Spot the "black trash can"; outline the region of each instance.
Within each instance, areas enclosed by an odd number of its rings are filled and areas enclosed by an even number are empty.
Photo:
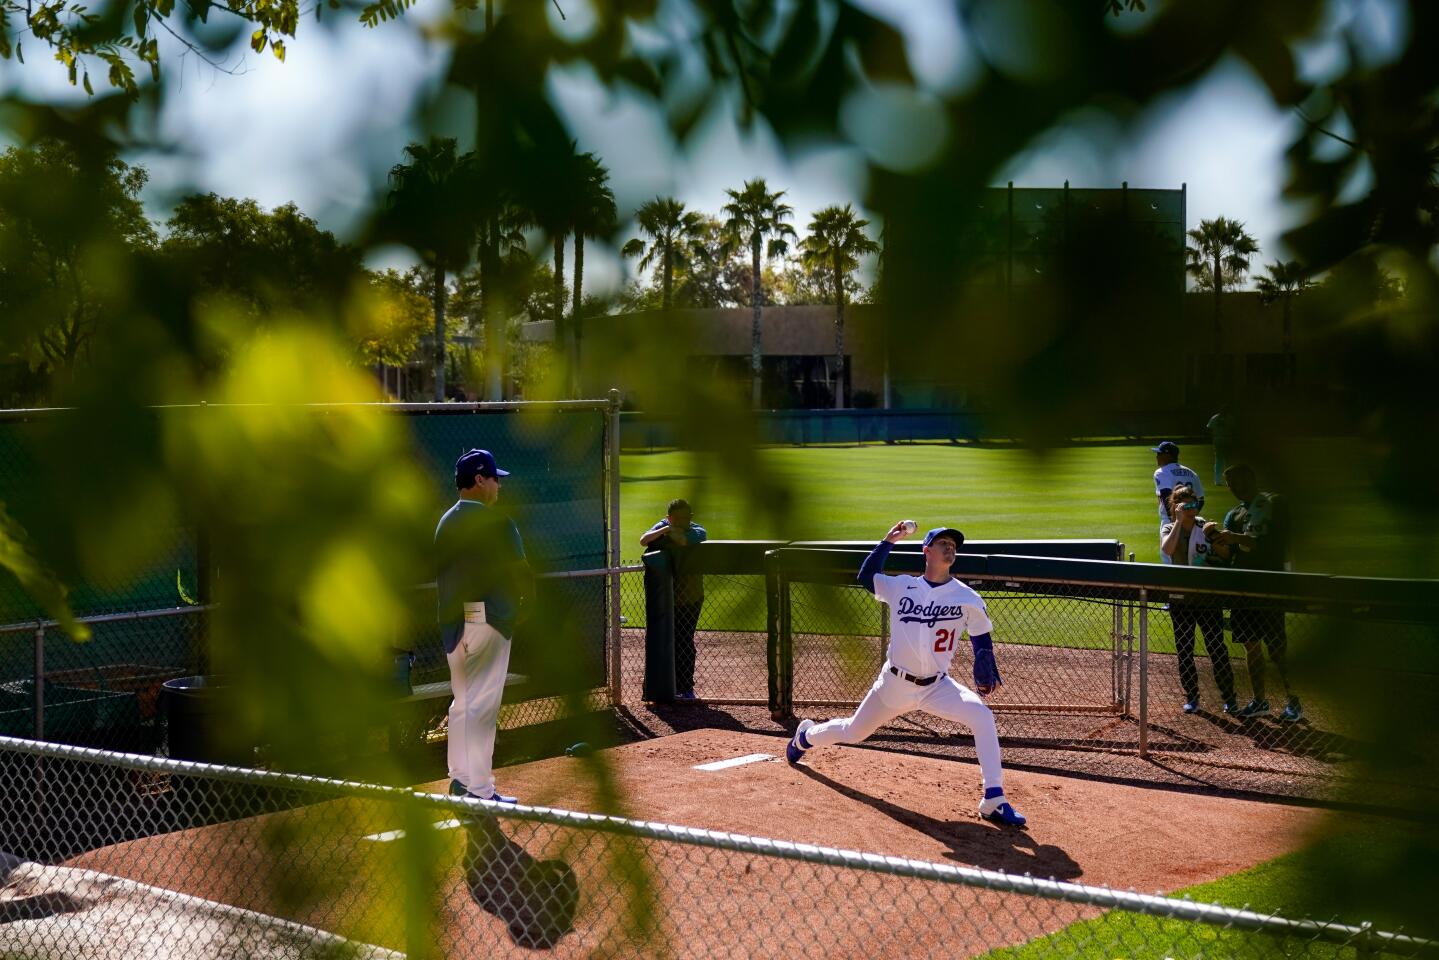
[[[251,767],[254,761],[254,747],[236,743],[231,739],[221,736],[221,731],[234,728],[234,723],[226,723],[225,685],[214,677],[188,676],[165,681],[161,690],[161,713],[165,721],[168,756],[173,759]]]

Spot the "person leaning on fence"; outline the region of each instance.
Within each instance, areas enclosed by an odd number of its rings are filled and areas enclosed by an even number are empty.
[[[1225,515],[1220,541],[1234,549],[1233,567],[1281,572],[1289,567],[1289,523],[1286,500],[1272,493],[1260,491],[1254,471],[1248,464],[1237,463],[1225,469],[1224,480],[1239,503]],[[1303,706],[1290,685],[1287,667],[1287,635],[1285,610],[1273,608],[1236,608],[1231,611],[1231,629],[1235,640],[1244,646],[1254,695],[1250,703],[1238,711],[1238,716],[1248,718],[1267,714],[1271,708],[1266,696],[1265,650],[1279,674],[1288,698],[1280,719],[1293,722],[1303,718]]]
[[[1197,667],[1195,661],[1196,629],[1202,634],[1222,699],[1223,713],[1230,714],[1237,710],[1233,671],[1224,639],[1222,608],[1205,604],[1171,600],[1168,606],[1174,632],[1180,681],[1186,698],[1182,708],[1184,713],[1195,713],[1199,710],[1200,696]],[[1171,491],[1170,514],[1176,518],[1162,527],[1161,549],[1174,565],[1203,566],[1212,548],[1211,541],[1205,534],[1205,526],[1214,526],[1199,516],[1199,504],[1192,487],[1182,484]]]
[[[476,449],[463,454],[455,465],[458,500],[440,519],[434,536],[437,557],[438,619],[449,669],[453,698],[448,715],[448,760],[451,793],[515,804],[517,798],[496,792],[493,776],[493,754],[513,635],[534,588],[520,535],[513,521],[493,508],[500,493],[500,478],[508,476],[489,451]]]
[[[668,505],[667,514],[639,538],[641,546],[663,550],[670,559],[674,582],[675,687],[677,700],[695,701],[694,676],[697,654],[694,640],[704,599],[703,574],[695,570],[697,558],[692,548],[707,539],[707,531],[693,520],[693,510],[686,500],[677,498]]]

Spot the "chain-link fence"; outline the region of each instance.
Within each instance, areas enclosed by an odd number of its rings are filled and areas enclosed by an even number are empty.
[[[491,448],[516,479],[507,485],[503,506],[523,531],[528,556],[536,572],[543,630],[565,632],[571,655],[562,674],[533,661],[536,642],[517,636],[502,721],[506,728],[542,723],[567,714],[579,689],[585,705],[599,710],[612,703],[612,638],[620,622],[618,580],[607,572],[618,545],[617,403],[611,401],[570,401],[538,404],[391,404],[380,409],[405,419],[413,440],[415,458],[434,479],[435,517],[454,498],[453,465],[458,454],[477,445]],[[167,755],[175,749],[166,720],[172,712],[203,714],[208,672],[208,561],[201,529],[178,527],[156,534],[168,545],[151,564],[125,578],[98,579],[89,571],[66,576],[72,609],[94,634],[88,643],[74,643],[38,608],[9,573],[0,570],[0,734]],[[0,501],[37,541],[53,537],[65,506],[54,479],[66,468],[49,440],[60,428],[75,429],[72,411],[0,411]],[[415,590],[406,632],[375,657],[414,688],[388,722],[393,745],[442,737],[448,697],[448,673],[435,620],[435,593],[432,585]],[[206,417],[208,408],[158,409],[144,422],[158,434],[169,417]],[[330,408],[317,406],[313,415],[323,417]]]
[[[1334,688],[1332,665],[1361,643],[1382,666],[1396,708],[1390,724],[1425,723],[1439,710],[1439,692],[1431,682],[1439,655],[1439,626],[1421,611],[1390,610],[1376,603],[1345,614],[1302,597],[1212,589],[1159,590],[1137,584],[1080,582],[1007,576],[964,578],[983,594],[992,621],[1003,686],[990,697],[1008,764],[1292,797],[1350,800],[1357,760],[1396,747],[1379,739],[1394,736],[1357,720],[1350,687]],[[887,610],[859,587],[801,574],[783,578],[782,623],[793,673],[791,706],[803,717],[856,707],[885,661]],[[973,757],[968,730],[926,714],[897,719],[874,738],[878,745]],[[1439,797],[1439,786],[1415,771],[1439,769],[1432,752],[1403,767],[1391,783],[1375,783],[1373,769],[1365,769],[1364,800],[1430,809]],[[962,683],[971,684],[968,648],[961,644],[951,670]]]
[[[1266,916],[1247,911],[902,858],[560,810],[512,807],[393,788],[132,756],[4,738],[0,751],[0,954],[19,957],[333,957],[526,956],[541,948],[560,956],[911,957],[1071,955],[1363,957],[1435,955],[1433,942],[1367,928]]]

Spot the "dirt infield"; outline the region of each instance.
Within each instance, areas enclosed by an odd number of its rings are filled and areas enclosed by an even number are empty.
[[[1008,774],[1007,793],[1032,820],[1027,832],[994,827],[977,818],[978,770],[971,763],[845,747],[817,751],[798,769],[780,761],[783,738],[723,730],[698,730],[607,750],[629,814],[638,818],[1143,891],[1165,891],[1225,875],[1294,848],[1321,825],[1318,811],[1019,771]],[[577,923],[552,952],[562,956],[664,954],[627,925],[622,888],[610,881],[628,851],[649,868],[658,930],[675,944],[675,953],[745,956],[956,956],[1028,940],[1094,911],[1031,898],[662,842],[633,843],[572,829],[504,821],[505,831],[536,857],[562,857],[574,867],[581,891]],[[158,836],[92,851],[69,863],[305,923],[356,940],[397,949],[407,948],[398,899],[399,843],[361,839],[400,827],[396,809],[370,802],[336,801],[281,813]],[[533,955],[513,943],[502,922],[474,904],[461,869],[464,829],[434,831],[433,862],[443,895],[441,948],[446,956]],[[501,769],[499,784],[529,804],[593,810],[597,798],[580,760],[560,757]],[[709,772],[695,766],[760,753],[773,757]]]
[[[990,699],[1009,762],[1031,768],[1165,785],[1202,786],[1234,793],[1317,800],[1358,798],[1377,806],[1430,808],[1439,785],[1366,783],[1360,788],[1353,783],[1352,760],[1383,747],[1354,739],[1344,705],[1306,696],[1306,717],[1299,723],[1285,723],[1275,714],[1244,721],[1224,714],[1208,656],[1197,656],[1201,693],[1201,712],[1186,716],[1179,708],[1184,699],[1173,654],[1151,653],[1148,712],[1150,761],[1138,760],[1140,692],[1137,663],[1115,656],[1109,647],[1069,648],[1000,643],[996,650],[1005,685]],[[697,633],[696,693],[711,703],[700,721],[688,722],[683,704],[661,710],[670,731],[708,725],[779,731],[764,712],[725,704],[731,700],[764,701],[768,688],[764,634],[704,632]],[[805,706],[805,700],[858,704],[884,660],[881,638],[795,635],[794,693],[797,715],[824,718],[844,712],[844,705]],[[964,729],[929,716],[915,715],[888,724],[874,739],[875,745],[973,759],[972,742]],[[639,710],[644,658],[643,631],[623,631],[623,700]],[[1241,653],[1235,654],[1241,703],[1248,697]],[[963,656],[954,665],[962,683],[969,666]],[[1425,790],[1418,800],[1408,794]]]

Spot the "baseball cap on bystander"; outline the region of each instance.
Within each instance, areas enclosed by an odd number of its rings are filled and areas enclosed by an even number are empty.
[[[510,475],[508,471],[499,468],[494,457],[489,451],[481,449],[471,449],[462,455],[457,461],[455,466],[457,487],[467,488],[473,485],[476,477],[504,477]]]

